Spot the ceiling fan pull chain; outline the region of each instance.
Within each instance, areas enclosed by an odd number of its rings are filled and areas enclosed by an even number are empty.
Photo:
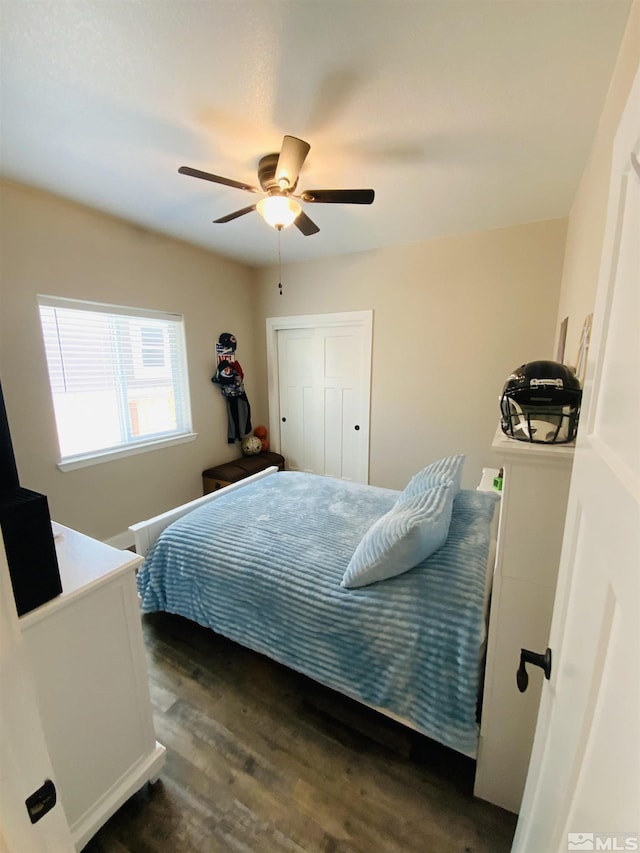
[[[278,253],[279,275],[279,281],[278,286],[279,290],[279,294],[281,297],[283,292],[282,279],[281,251],[281,229],[278,229]]]

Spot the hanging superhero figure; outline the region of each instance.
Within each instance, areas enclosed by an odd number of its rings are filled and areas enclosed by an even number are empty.
[[[236,337],[230,333],[222,333],[219,338],[216,348],[217,362],[216,371],[211,380],[214,384],[219,384],[221,392],[227,403],[228,425],[228,443],[232,444],[236,441],[241,441],[246,434],[252,431],[250,405],[244,389],[244,374],[240,364],[235,357],[237,342]]]

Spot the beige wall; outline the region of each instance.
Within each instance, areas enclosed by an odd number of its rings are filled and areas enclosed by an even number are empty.
[[[230,331],[239,338],[237,356],[245,371],[247,394],[251,402],[257,384],[256,365],[260,362],[253,338],[251,298],[255,273],[247,267],[220,259],[211,253],[150,233],[58,198],[11,184],[0,184],[0,376],[6,401],[21,485],[46,494],[55,520],[103,540],[125,531],[129,525],[202,494],[202,469],[237,456],[237,448],[226,444],[226,406],[217,388],[210,381],[215,362],[215,342],[222,331]],[[38,292],[169,311],[184,315],[186,332],[195,441],[64,473],[57,468],[58,449],[36,302]]]
[[[552,357],[567,220],[556,220],[283,266],[283,295],[279,296],[277,268],[261,269],[256,333],[262,350],[267,317],[374,309],[372,384],[370,483],[400,489],[414,472],[432,460],[446,454],[464,452],[468,455],[463,485],[471,489],[477,485],[482,467],[495,465],[489,449],[499,419],[498,397],[511,369],[528,360]],[[266,393],[266,371],[260,388]]]
[[[607,208],[612,147],[621,114],[625,106],[631,85],[640,65],[640,0],[636,0],[632,8],[596,136],[587,167],[584,171],[569,219],[565,262],[556,328],[556,335],[563,318],[569,317],[564,363],[575,365],[582,328],[585,318],[594,308]]]
[[[238,450],[226,444],[226,412],[222,398],[211,383],[215,342],[221,331],[233,331],[239,338],[238,356],[245,370],[255,423],[267,420],[264,320],[267,316],[374,309],[370,480],[375,484],[401,489],[413,472],[432,459],[448,453],[466,452],[465,487],[475,487],[483,466],[494,464],[489,448],[498,420],[498,395],[510,370],[524,361],[552,356],[567,221],[563,219],[286,266],[283,271],[284,296],[279,296],[275,269],[254,271],[188,245],[152,234],[49,195],[6,183],[1,189],[2,291],[0,322],[0,368],[22,485],[46,493],[56,520],[102,539],[124,532],[129,524],[199,495],[203,468],[234,457]],[[36,305],[38,292],[174,311],[185,315],[194,425],[199,438],[194,442],[64,473],[56,467],[58,452]]]

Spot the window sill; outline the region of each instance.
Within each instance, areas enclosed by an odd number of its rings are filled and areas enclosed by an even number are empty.
[[[196,439],[198,433],[187,433],[178,436],[141,443],[126,447],[122,447],[112,450],[102,451],[70,457],[58,463],[57,467],[64,472],[94,465],[175,445],[190,442]]]

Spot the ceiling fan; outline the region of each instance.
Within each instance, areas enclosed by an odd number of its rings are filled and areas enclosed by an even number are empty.
[[[293,223],[305,237],[319,232],[319,227],[306,215],[297,199],[310,203],[372,204],[375,195],[373,189],[331,189],[305,190],[295,195],[299,174],[310,149],[310,144],[293,136],[285,135],[280,152],[264,155],[258,162],[258,179],[261,188],[186,166],[179,167],[179,173],[225,185],[253,193],[264,193],[265,197],[256,203],[214,220],[214,223],[227,223],[256,209],[269,224],[279,230]]]

